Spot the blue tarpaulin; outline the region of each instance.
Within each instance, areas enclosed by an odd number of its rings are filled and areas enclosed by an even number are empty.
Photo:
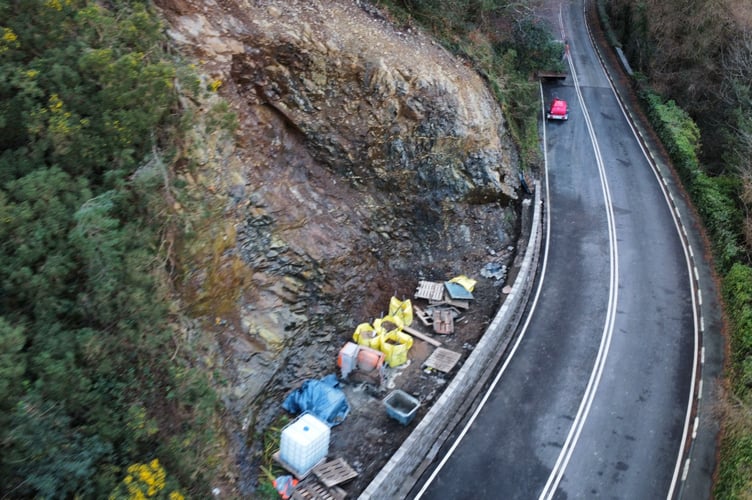
[[[289,394],[282,405],[284,409],[294,414],[307,412],[311,413],[325,422],[331,427],[340,424],[349,413],[350,407],[343,392],[339,387],[339,382],[336,375],[330,374],[320,380],[310,379],[305,381],[302,386]]]

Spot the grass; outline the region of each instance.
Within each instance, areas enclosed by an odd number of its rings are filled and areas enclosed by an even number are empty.
[[[291,421],[287,415],[281,414],[270,426],[266,428],[263,434],[263,446],[260,470],[261,468],[260,483],[257,493],[260,498],[269,500],[279,498],[279,495],[273,483],[276,478],[282,475],[289,475],[289,472],[283,469],[274,459],[274,455],[280,448],[280,442],[282,430]]]

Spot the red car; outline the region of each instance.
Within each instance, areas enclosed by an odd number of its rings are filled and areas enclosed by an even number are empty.
[[[546,115],[546,119],[564,120],[568,120],[568,109],[567,102],[563,100],[558,98],[554,98]]]

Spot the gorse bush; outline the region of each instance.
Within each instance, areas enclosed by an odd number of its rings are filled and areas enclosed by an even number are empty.
[[[204,377],[176,356],[158,254],[161,221],[152,208],[161,204],[163,184],[149,181],[138,172],[175,139],[179,112],[174,84],[178,68],[163,52],[163,27],[146,2],[65,0],[0,1],[0,478],[1,497],[106,498],[127,487],[122,482],[151,464],[154,478],[169,478],[158,483],[160,492],[205,496],[207,487],[202,483],[215,399]]]

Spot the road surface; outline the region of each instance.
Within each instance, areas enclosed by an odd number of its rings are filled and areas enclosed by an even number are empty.
[[[571,75],[565,82],[543,88],[545,103],[556,96],[570,102],[569,121],[549,123],[546,128],[548,236],[539,289],[513,351],[501,367],[487,398],[466,427],[460,430],[413,492],[414,496],[427,499],[494,498],[665,498],[676,494],[691,420],[689,412],[696,382],[698,339],[696,292],[693,287],[691,258],[663,188],[625,117],[592,48],[585,27],[581,2],[574,2],[562,12],[561,25],[570,47]]]

